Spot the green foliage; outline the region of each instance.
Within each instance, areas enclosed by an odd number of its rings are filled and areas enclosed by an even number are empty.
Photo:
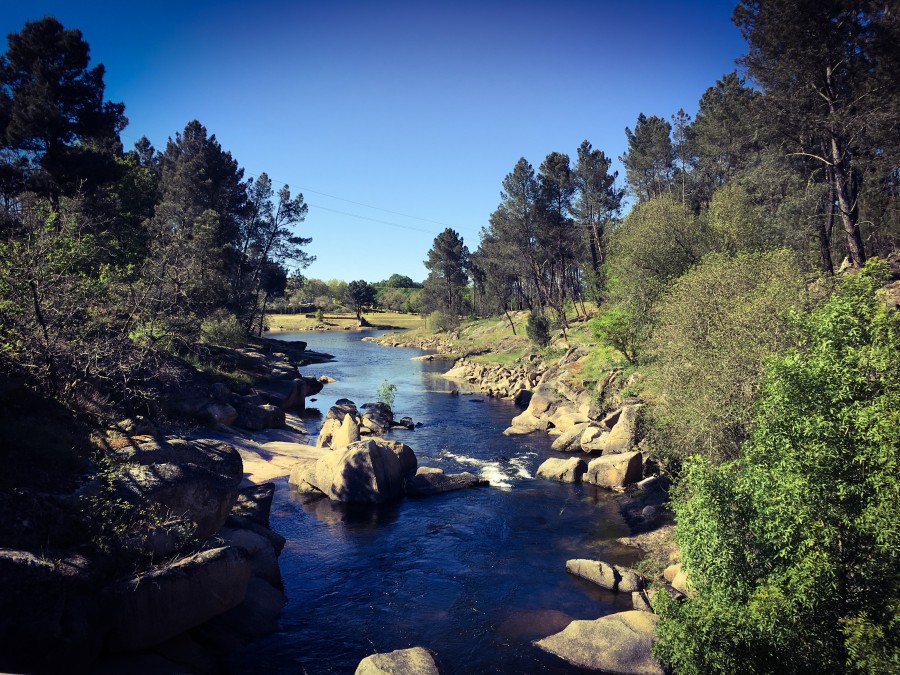
[[[450,332],[459,325],[456,317],[437,310],[435,310],[426,317],[426,327],[432,331],[443,332]]]
[[[683,561],[697,593],[683,604],[674,603],[659,594],[654,604],[661,618],[656,654],[680,673],[807,673],[894,672],[900,660],[900,581],[895,573],[900,562],[900,374],[900,315],[884,306],[878,294],[887,266],[870,262],[861,273],[848,276],[824,305],[801,320],[803,346],[770,361],[756,404],[754,436],[743,446],[743,459],[715,466],[706,459],[689,459],[674,501]]]
[[[397,389],[397,385],[392,383],[385,379],[379,387],[376,393],[376,399],[379,401],[384,403],[390,407],[393,407],[394,402]]]
[[[356,280],[349,283],[346,290],[344,300],[354,311],[358,320],[361,319],[363,309],[374,304],[376,299],[376,289],[366,281],[362,280]]]
[[[548,319],[543,315],[532,312],[529,315],[526,328],[526,333],[530,341],[539,347],[543,348],[549,345],[551,340],[550,333],[550,324]]]
[[[324,312],[321,307],[317,309],[315,314],[316,322],[320,324],[324,322]]]
[[[655,330],[647,346],[651,362],[648,384],[655,393],[652,417],[659,446],[679,456],[698,452],[718,460],[736,457],[741,443],[749,435],[752,425],[751,405],[768,357],[783,352],[795,343],[796,337],[789,324],[789,312],[809,306],[805,280],[798,270],[795,258],[789,251],[745,253],[732,258],[719,254],[709,255],[697,266],[673,283],[657,305]]]
[[[716,249],[731,254],[747,250],[760,250],[771,246],[773,242],[768,233],[763,230],[764,218],[757,208],[744,188],[734,184],[727,184],[714,192],[707,214],[707,220]]]
[[[645,341],[649,327],[648,323],[629,308],[624,302],[620,303],[602,311],[591,321],[591,327],[594,335],[601,345],[615,349],[620,353],[631,363],[637,363],[639,350]]]
[[[201,342],[227,347],[240,348],[246,346],[247,336],[244,327],[235,315],[225,310],[219,310],[206,319],[201,324]]]

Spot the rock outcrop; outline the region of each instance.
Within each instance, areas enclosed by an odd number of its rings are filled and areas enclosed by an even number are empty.
[[[247,555],[236,547],[228,546],[201,552],[165,566],[132,576],[107,589],[105,593],[105,604],[111,620],[110,644],[122,651],[143,649],[165,641],[238,605],[244,600],[251,573],[251,568]]]

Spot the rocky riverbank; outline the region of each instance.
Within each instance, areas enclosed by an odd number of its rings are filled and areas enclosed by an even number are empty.
[[[241,373],[235,378],[212,377],[173,362],[177,382],[160,388],[158,403],[165,420],[127,419],[94,434],[100,450],[93,468],[71,484],[49,485],[39,492],[22,486],[15,500],[3,500],[0,506],[8,523],[0,550],[0,643],[0,669],[9,672],[223,672],[232,649],[274,629],[285,599],[277,560],[286,540],[268,526],[275,485],[271,480],[286,474],[297,459],[318,457],[323,451],[307,444],[301,416],[307,396],[320,392],[324,383],[298,374],[298,365],[330,357],[306,350],[305,344],[261,341],[253,349],[204,348],[218,369]]]

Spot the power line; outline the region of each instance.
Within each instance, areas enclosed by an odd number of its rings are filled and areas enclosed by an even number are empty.
[[[433,230],[428,230],[407,225],[382,220],[360,215],[342,211],[335,209],[307,202],[310,207],[332,212],[343,215],[352,217],[377,223],[395,227],[421,232],[428,234],[434,234]]]
[[[441,221],[415,216],[392,210],[337,196],[316,190],[295,186],[295,189],[303,193],[311,193],[375,210],[411,219],[446,227],[452,227]],[[311,207],[342,215],[399,228],[431,234],[435,234],[435,230],[419,228],[343,211],[306,202]],[[288,182],[267,175],[271,181],[285,186],[289,186]],[[260,175],[253,173],[244,168],[245,175],[257,179]],[[133,137],[120,133],[120,137],[125,137],[135,141]]]

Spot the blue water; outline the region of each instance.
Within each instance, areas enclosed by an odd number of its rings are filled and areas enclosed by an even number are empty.
[[[311,349],[335,354],[336,362],[305,367],[303,375],[335,377],[311,405],[324,412],[342,396],[361,404],[375,400],[375,392],[384,379],[396,384],[395,416],[408,415],[423,425],[414,431],[394,430],[388,436],[411,445],[421,465],[439,467],[448,472],[471,471],[491,481],[490,486],[380,507],[348,507],[323,499],[307,500],[292,492],[283,478],[276,494],[271,523],[288,541],[280,560],[288,600],[278,632],[253,643],[235,659],[235,672],[298,673],[353,673],[360,660],[370,654],[421,645],[434,651],[443,675],[478,673],[576,673],[580,671],[532,646],[532,641],[561,630],[571,619],[592,619],[631,607],[630,595],[618,596],[566,574],[564,563],[570,557],[600,557],[614,562],[633,563],[634,553],[612,541],[628,533],[611,494],[591,486],[563,484],[532,478],[541,461],[555,454],[546,436],[506,437],[500,433],[518,411],[511,403],[474,395],[450,396],[453,384],[437,376],[453,365],[445,361],[411,361],[421,350],[383,347],[360,341],[360,333],[282,333],[278,338],[308,340]],[[318,424],[314,416],[307,424],[314,433]]]

